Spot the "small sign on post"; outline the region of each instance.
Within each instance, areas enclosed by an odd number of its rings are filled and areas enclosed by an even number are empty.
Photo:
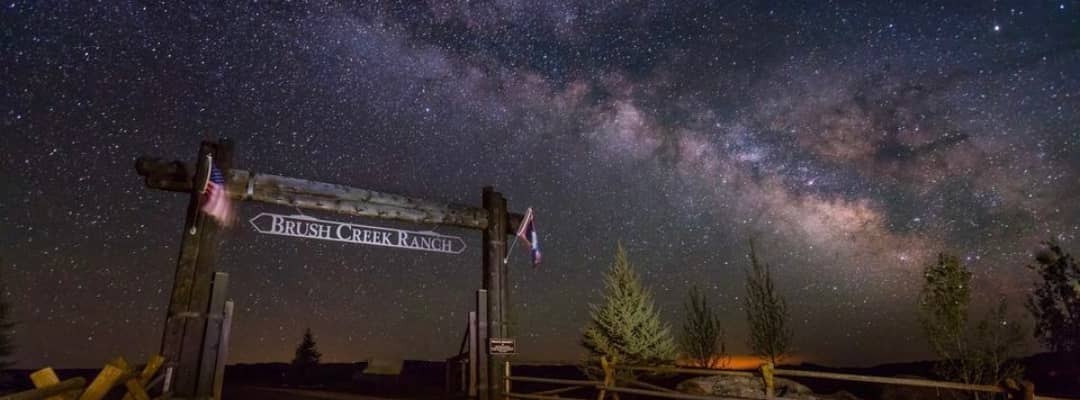
[[[334,241],[379,246],[453,254],[461,254],[465,249],[465,243],[461,237],[444,235],[429,231],[414,231],[391,228],[362,225],[319,219],[303,215],[282,215],[270,213],[260,213],[249,221],[257,232],[265,234]]]
[[[514,338],[489,338],[489,354],[494,355],[512,355],[516,354],[516,343]]]

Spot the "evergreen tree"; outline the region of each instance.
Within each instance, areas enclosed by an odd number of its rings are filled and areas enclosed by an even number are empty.
[[[301,342],[296,349],[294,358],[291,362],[287,378],[288,382],[294,384],[311,384],[315,379],[315,373],[321,358],[321,354],[317,349],[310,328],[305,331]]]
[[[790,350],[790,343],[793,333],[787,325],[789,317],[785,301],[776,291],[771,275],[769,266],[758,259],[753,241],[750,240],[750,252],[751,270],[747,270],[745,306],[750,329],[750,346],[754,354],[766,361],[777,364],[787,356]]]
[[[1028,267],[1037,271],[1043,279],[1038,284],[1034,292],[1028,296],[1027,307],[1036,321],[1034,334],[1039,341],[1054,352],[1080,353],[1080,282],[1080,267],[1070,254],[1064,252],[1058,244],[1052,241],[1044,242],[1045,249],[1037,254],[1036,259],[1037,265]]]
[[[675,343],[667,326],[661,322],[659,311],[655,308],[651,294],[642,285],[638,276],[634,271],[620,242],[617,249],[615,260],[605,278],[605,295],[603,304],[590,304],[591,320],[583,335],[582,344],[589,352],[593,362],[604,355],[621,365],[642,365],[666,363],[674,358],[676,350]]]
[[[679,341],[680,347],[685,356],[696,366],[708,368],[723,368],[726,363],[726,346],[723,336],[723,331],[720,319],[708,303],[707,297],[696,285],[691,287],[684,307],[685,317]]]

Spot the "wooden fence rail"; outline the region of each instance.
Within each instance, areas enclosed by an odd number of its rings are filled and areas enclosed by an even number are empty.
[[[672,373],[706,376],[715,376],[722,375],[760,378],[764,381],[765,391],[761,396],[766,399],[784,400],[773,396],[773,376],[798,377],[884,384],[994,393],[1008,393],[1012,399],[1037,400],[1072,400],[1074,399],[1034,395],[1034,385],[1029,382],[1008,382],[1002,386],[969,384],[921,379],[885,377],[838,373],[784,369],[774,369],[771,364],[765,364],[758,372],[728,370],[669,367],[619,366],[603,357],[601,362],[605,376],[603,381],[542,378],[511,375],[508,371],[504,392],[507,398],[515,398],[535,400],[565,400],[569,398],[556,396],[556,394],[582,389],[593,389],[599,392],[596,400],[603,400],[608,393],[617,400],[619,393],[624,393],[683,400],[706,400],[731,399],[726,397],[694,395],[676,392],[669,389],[631,379],[617,378],[613,371],[620,370],[674,374]],[[559,384],[572,386],[531,393],[517,393],[510,391],[510,381]],[[574,363],[560,364],[523,362],[524,365],[579,365]],[[614,385],[617,380],[640,388],[634,388]],[[509,372],[509,362],[506,368]]]
[[[101,400],[114,388],[122,384],[126,390],[123,400],[152,400],[145,389],[164,362],[164,358],[157,356],[153,356],[141,371],[134,371],[121,356],[108,362],[89,385],[83,377],[77,377],[61,381],[53,369],[48,367],[36,371],[30,375],[31,380],[36,388],[4,396],[0,396],[0,400]]]
[[[86,380],[80,376],[62,381],[50,386],[38,388],[1,397],[5,400],[33,400],[44,399],[68,393],[73,391],[80,390],[86,385]]]

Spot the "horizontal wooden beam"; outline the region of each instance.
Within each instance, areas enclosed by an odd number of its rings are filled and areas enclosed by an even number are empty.
[[[231,169],[228,173],[228,192],[230,197],[242,200],[251,200],[274,204],[360,216],[420,223],[445,225],[484,230],[488,223],[488,212],[481,208],[450,204],[328,183],[269,174],[257,173],[239,169]],[[167,162],[160,159],[143,157],[136,161],[136,168],[148,187],[167,191],[188,192],[192,191],[194,168],[182,162],[177,161]],[[515,234],[523,218],[521,214],[508,213],[507,234]]]
[[[74,377],[49,386],[2,396],[0,396],[0,400],[40,400],[82,389],[86,384],[85,378],[79,377]]]
[[[484,209],[437,203],[398,195],[353,188],[346,186],[266,174],[255,174],[242,170],[234,169],[229,172],[228,187],[230,197],[241,199],[361,216],[421,223],[448,225],[484,230],[488,223],[487,213]]]
[[[590,387],[603,384],[603,381],[591,380],[559,379],[553,378],[544,378],[514,375],[513,375],[506,378],[512,381],[519,382],[544,383],[567,385],[587,386]]]
[[[507,397],[516,399],[539,400],[584,400],[584,399],[569,397],[561,397],[556,394],[550,395],[541,395],[537,394],[521,393],[509,392],[505,394]]]

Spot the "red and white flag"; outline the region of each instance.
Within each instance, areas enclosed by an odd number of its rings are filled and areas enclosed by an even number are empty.
[[[205,200],[202,207],[202,211],[213,219],[220,225],[228,227],[232,225],[233,219],[233,212],[231,202],[228,196],[225,184],[225,177],[222,171],[216,167],[211,157],[209,163],[210,172],[203,188],[203,192],[206,196]]]

